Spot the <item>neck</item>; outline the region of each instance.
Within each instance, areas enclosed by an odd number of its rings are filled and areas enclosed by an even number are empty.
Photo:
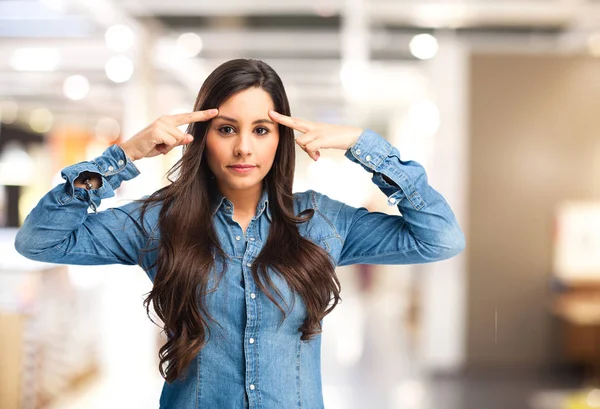
[[[243,215],[255,215],[257,206],[262,194],[262,184],[259,184],[254,187],[242,190],[236,189],[230,189],[219,187],[219,189],[226,198],[233,203],[235,213]]]

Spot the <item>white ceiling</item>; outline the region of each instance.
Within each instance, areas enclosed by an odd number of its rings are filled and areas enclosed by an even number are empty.
[[[161,97],[156,109],[162,111],[173,105],[191,106],[199,86],[208,72],[227,59],[239,57],[264,59],[279,72],[296,104],[310,105],[314,109],[330,109],[343,105],[345,95],[340,79],[341,62],[349,49],[347,41],[355,36],[365,44],[365,55],[370,56],[378,75],[395,77],[417,69],[422,62],[411,56],[408,45],[413,35],[423,32],[436,33],[450,31],[475,50],[529,52],[543,51],[562,52],[584,52],[589,36],[600,29],[600,2],[589,0],[502,0],[468,1],[380,0],[208,0],[0,0],[0,100],[16,100],[23,112],[41,106],[49,108],[61,119],[89,124],[106,115],[119,118],[123,111],[123,93],[128,91],[128,84],[113,84],[104,74],[104,64],[113,53],[104,43],[104,30],[112,24],[125,23],[138,33],[136,47],[128,53],[138,64],[135,71],[156,79],[156,93]],[[55,71],[43,73],[14,71],[10,63],[13,51],[22,47],[52,47],[60,50],[61,60]],[[174,45],[178,35],[193,31],[202,37],[204,48],[198,57],[186,60],[174,56]],[[71,102],[63,95],[62,84],[65,78],[74,74],[85,75],[91,82],[90,94],[83,101]],[[357,23],[356,7],[361,7],[364,12]],[[149,73],[148,65],[158,67]]]

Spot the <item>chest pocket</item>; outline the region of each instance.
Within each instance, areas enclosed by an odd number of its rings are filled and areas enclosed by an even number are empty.
[[[315,213],[312,219],[306,223],[299,225],[299,231],[301,235],[326,251],[330,256],[335,265],[341,252],[343,242],[340,236],[331,222],[318,212]]]

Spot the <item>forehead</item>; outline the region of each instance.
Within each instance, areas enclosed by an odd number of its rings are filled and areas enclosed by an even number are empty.
[[[235,94],[224,102],[219,108],[219,113],[226,116],[237,117],[255,117],[259,116],[268,118],[268,109],[274,109],[274,105],[272,99],[268,93],[261,88],[255,88],[257,87],[247,89]]]

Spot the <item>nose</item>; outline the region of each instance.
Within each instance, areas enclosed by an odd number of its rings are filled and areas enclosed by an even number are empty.
[[[252,154],[253,149],[252,142],[253,144],[252,136],[250,132],[242,132],[236,139],[236,143],[234,147],[234,156],[247,156]]]

